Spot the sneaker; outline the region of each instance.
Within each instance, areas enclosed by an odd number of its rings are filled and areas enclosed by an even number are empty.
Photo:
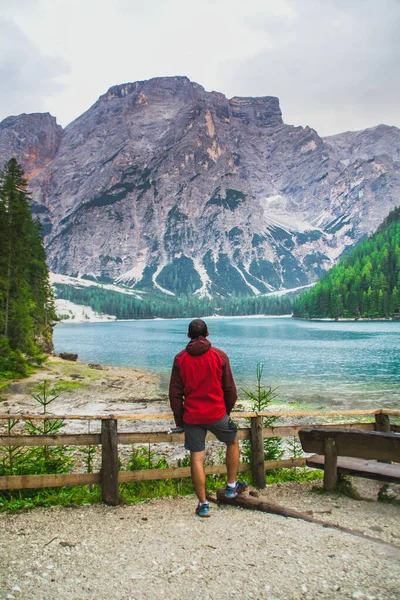
[[[241,482],[236,482],[236,486],[233,488],[227,485],[225,489],[225,497],[231,499],[235,498],[240,494],[244,492],[248,489],[248,485],[247,482],[243,481]]]
[[[195,514],[200,517],[210,517],[210,508],[208,503],[206,504],[199,504],[196,509]]]

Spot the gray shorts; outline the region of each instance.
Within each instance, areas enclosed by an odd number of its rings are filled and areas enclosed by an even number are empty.
[[[209,431],[215,435],[219,441],[221,441],[228,445],[235,441],[237,432],[237,427],[227,414],[223,418],[213,423],[207,424],[184,424],[185,436],[185,448],[192,452],[200,452],[205,450],[205,442],[207,431]]]

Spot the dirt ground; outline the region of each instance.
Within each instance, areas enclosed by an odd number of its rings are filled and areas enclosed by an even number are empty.
[[[29,512],[0,515],[0,599],[53,600],[141,600],[159,598],[170,600],[214,600],[222,597],[278,600],[353,599],[400,599],[400,507],[371,501],[357,501],[333,495],[321,495],[311,492],[311,484],[290,483],[270,487],[262,494],[270,500],[301,511],[311,511],[313,516],[324,521],[337,523],[377,539],[373,541],[303,521],[227,506],[211,504],[212,518],[202,520],[194,515],[195,497],[157,499],[144,503],[113,508],[100,505],[69,508],[36,509]]]

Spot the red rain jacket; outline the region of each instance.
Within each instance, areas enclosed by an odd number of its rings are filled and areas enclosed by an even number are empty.
[[[183,423],[192,424],[207,424],[215,422],[223,418],[226,413],[229,415],[237,399],[236,389],[227,355],[222,351],[212,346],[206,338],[201,336],[188,343],[186,349],[177,354],[174,360],[171,376],[169,390],[170,403],[177,426],[183,426]]]

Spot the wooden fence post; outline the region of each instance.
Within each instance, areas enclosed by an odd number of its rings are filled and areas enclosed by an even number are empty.
[[[264,450],[263,427],[262,417],[258,416],[256,417],[251,417],[251,448],[252,452],[251,457],[251,468],[254,485],[259,488],[266,488],[266,477],[264,465]]]
[[[117,420],[113,419],[101,419],[101,435],[102,455],[101,478],[102,499],[104,503],[115,506],[121,503],[121,499],[119,494],[118,481],[118,448],[117,425]]]
[[[388,415],[387,415],[379,413],[375,414],[375,430],[378,431],[383,432],[390,433],[390,420]]]
[[[337,455],[336,440],[333,438],[325,438],[324,443],[324,454],[325,458],[324,467],[324,490],[332,492],[336,490],[337,486]]]
[[[380,413],[376,413],[378,414],[375,414],[375,430],[381,432],[390,433],[391,430],[390,425],[390,420],[388,415]],[[376,462],[388,463],[386,464],[391,464],[391,462],[389,461],[378,461]]]

